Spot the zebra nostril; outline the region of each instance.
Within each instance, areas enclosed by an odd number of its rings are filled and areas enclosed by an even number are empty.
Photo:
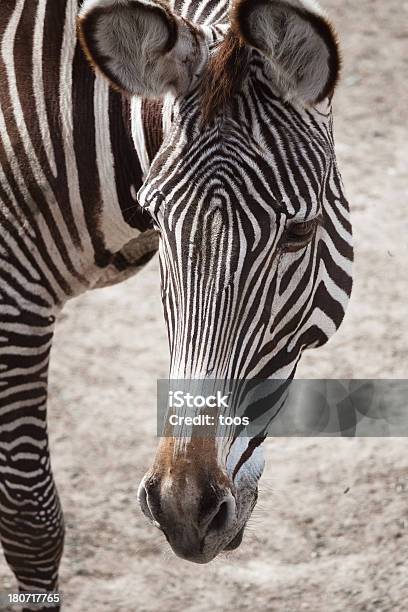
[[[208,531],[221,530],[228,520],[229,511],[228,510],[228,506],[227,502],[222,502],[216,514],[212,519],[208,527]]]
[[[143,482],[142,482],[139,487],[138,489],[137,496],[138,501],[142,511],[149,519],[152,519],[150,511],[147,502],[147,494],[146,489]]]
[[[145,482],[143,480],[139,487],[137,495],[138,500],[143,513],[143,514],[159,528],[160,528],[160,525],[156,518],[158,513],[159,508],[158,507],[159,505],[156,499],[155,503],[155,497],[154,490]]]
[[[224,499],[219,505],[209,523],[207,529],[207,533],[224,530],[230,522],[234,515],[235,509],[235,501],[232,495],[228,499]]]

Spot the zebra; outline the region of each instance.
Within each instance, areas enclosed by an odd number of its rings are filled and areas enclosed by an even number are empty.
[[[323,345],[341,325],[351,293],[353,250],[349,209],[335,155],[331,103],[340,72],[340,56],[335,30],[315,0],[84,0],[3,0],[0,9],[0,322],[0,532],[4,553],[22,592],[57,592],[58,570],[63,548],[63,516],[51,469],[46,419],[48,363],[56,320],[66,301],[90,289],[116,284],[135,274],[159,251],[162,298],[170,352],[170,379],[292,379],[303,350]],[[194,438],[183,444],[173,436],[160,439],[154,462],[139,486],[138,497],[143,513],[163,532],[175,554],[201,564],[240,545],[245,527],[257,500],[258,482],[263,470],[262,437],[249,438]]]

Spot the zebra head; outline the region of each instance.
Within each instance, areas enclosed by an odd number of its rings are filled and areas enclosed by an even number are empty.
[[[163,142],[139,194],[139,204],[149,213],[160,235],[160,256],[163,303],[171,351],[171,379],[292,379],[303,350],[324,344],[335,332],[342,321],[351,291],[352,241],[348,207],[336,163],[332,132],[331,100],[339,73],[339,55],[334,31],[314,0],[243,0],[232,3],[226,19],[201,25],[194,21],[194,6],[201,15],[218,14],[214,2],[185,2],[191,21],[173,12],[168,3],[156,1],[88,0],[82,10],[80,28],[83,45],[92,62],[116,87],[130,95],[163,98],[166,123]],[[182,444],[174,437],[162,438],[154,464],[140,486],[139,497],[144,513],[162,529],[175,552],[181,557],[201,563],[211,561],[220,551],[236,548],[241,542],[243,530],[256,502],[258,481],[263,469],[261,438],[225,438],[193,438]]]

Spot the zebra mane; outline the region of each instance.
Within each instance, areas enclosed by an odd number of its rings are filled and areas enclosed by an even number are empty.
[[[247,74],[251,52],[249,48],[245,46],[237,34],[233,31],[229,30],[224,38],[209,61],[201,84],[202,102],[202,121],[204,125],[207,125],[213,120],[217,113],[223,110],[234,95],[240,91],[243,83]]]

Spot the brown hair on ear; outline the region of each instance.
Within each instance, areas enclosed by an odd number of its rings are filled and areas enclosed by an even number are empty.
[[[296,6],[284,0],[235,0],[232,5],[231,12],[231,29],[240,40],[242,44],[246,44],[256,48],[267,55],[268,53],[268,48],[264,48],[254,36],[250,26],[250,17],[255,11],[270,6],[281,7],[286,8],[301,19],[308,23],[317,36],[319,36],[325,44],[328,52],[328,78],[318,97],[314,100],[308,101],[316,103],[320,102],[326,98],[332,96],[340,75],[342,61],[339,46],[337,33],[334,27],[324,16],[316,14],[304,8]]]
[[[251,52],[232,31],[229,31],[208,63],[201,85],[202,101],[202,121],[204,125],[208,125],[215,117],[216,114],[224,109],[233,96],[241,89],[243,81],[246,76]]]
[[[91,66],[95,71],[99,70],[109,82],[112,88],[122,93],[125,93],[123,85],[115,76],[108,66],[109,58],[99,51],[96,36],[96,29],[99,21],[102,17],[112,15],[118,10],[136,11],[154,15],[161,19],[168,29],[168,37],[163,47],[160,51],[163,56],[173,49],[177,41],[178,35],[178,27],[177,22],[169,8],[166,0],[156,0],[156,5],[130,4],[122,7],[113,5],[108,7],[104,6],[92,8],[89,12],[79,16],[77,19],[77,36],[83,51],[87,59]]]

